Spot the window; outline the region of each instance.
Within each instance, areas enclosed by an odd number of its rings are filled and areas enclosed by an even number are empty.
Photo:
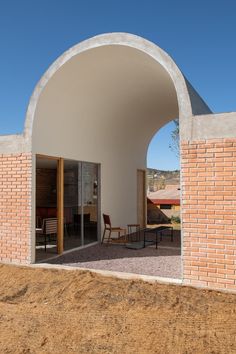
[[[171,209],[172,207],[172,205],[170,204],[160,204],[160,209]]]

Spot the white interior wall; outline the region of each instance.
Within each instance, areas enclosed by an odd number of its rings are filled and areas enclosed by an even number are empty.
[[[178,106],[175,88],[169,75],[161,65],[147,54],[131,47],[119,45],[108,45],[88,50],[73,57],[58,70],[49,81],[40,95],[35,112],[32,139],[32,145],[33,153],[64,157],[70,159],[93,162],[101,164],[101,211],[111,215],[114,224],[122,226],[137,221],[136,199],[137,195],[136,174],[137,168],[146,169],[146,156],[148,145],[154,133],[171,119],[178,117]]]

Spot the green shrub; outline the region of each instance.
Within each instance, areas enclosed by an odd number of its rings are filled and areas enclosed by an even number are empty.
[[[171,223],[176,223],[180,224],[181,222],[181,220],[179,216],[171,216]]]

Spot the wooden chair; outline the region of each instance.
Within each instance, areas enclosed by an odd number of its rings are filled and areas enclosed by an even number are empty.
[[[125,243],[126,241],[126,230],[125,228],[117,227],[112,227],[109,215],[103,214],[104,226],[104,230],[102,240],[102,245],[105,239],[106,239],[108,244],[109,243],[111,242],[111,234],[114,233],[118,233],[118,238],[120,238],[121,234],[122,233],[125,237]],[[107,230],[108,232],[108,237],[105,237]]]
[[[52,241],[51,238],[52,235],[56,236],[57,234],[57,218],[45,218],[47,219],[43,219],[43,221],[42,228],[36,228],[36,235],[39,236],[44,236],[44,241],[45,251],[46,253],[46,247],[48,242]]]

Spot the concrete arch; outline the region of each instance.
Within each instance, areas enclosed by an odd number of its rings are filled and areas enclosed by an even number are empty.
[[[209,112],[208,108],[187,81],[170,56],[154,44],[140,37],[124,33],[112,33],[97,36],[87,40],[73,47],[67,51],[54,62],[40,80],[34,91],[29,104],[25,123],[24,138],[29,150],[35,155],[39,154],[60,157],[73,160],[93,162],[101,165],[101,186],[102,198],[101,209],[114,215],[114,223],[122,225],[137,221],[137,169],[146,169],[146,154],[149,143],[154,133],[170,120],[179,117],[183,126],[197,110],[200,113]],[[126,207],[122,206],[126,199]]]
[[[179,115],[180,119],[184,119],[196,114],[202,114],[211,113],[208,107],[185,78],[175,63],[170,56],[155,44],[145,39],[135,35],[124,33],[109,33],[96,36],[90,39],[84,41],[74,46],[62,54],[49,68],[42,77],[36,86],[30,100],[27,111],[24,130],[24,138],[26,139],[26,143],[30,144],[31,138],[32,136],[36,110],[39,99],[43,91],[54,75],[67,63],[73,58],[92,49],[108,46],[123,46],[135,49],[146,54],[162,66],[169,76],[172,81],[176,91],[179,110]]]

